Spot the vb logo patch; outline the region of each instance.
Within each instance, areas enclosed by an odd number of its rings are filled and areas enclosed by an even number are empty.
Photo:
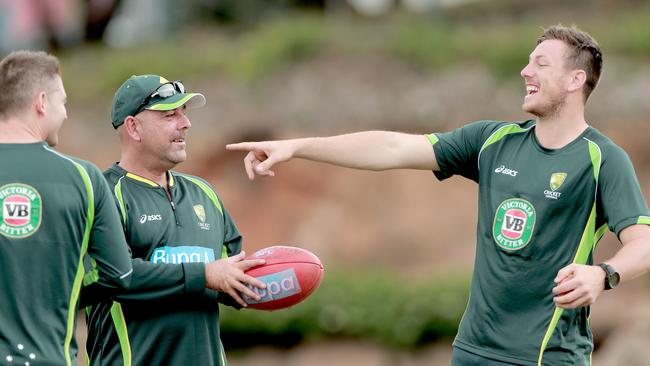
[[[525,247],[531,241],[535,223],[536,215],[535,210],[531,203],[523,199],[517,198],[512,198],[504,201],[498,206],[495,216],[493,226],[493,237],[495,241],[501,248],[511,251],[519,250]]]
[[[12,183],[0,187],[0,204],[2,207],[2,220],[0,223],[0,234],[10,238],[25,238],[37,231],[40,225],[42,216],[42,203],[40,195],[37,190],[28,185],[17,183]]]

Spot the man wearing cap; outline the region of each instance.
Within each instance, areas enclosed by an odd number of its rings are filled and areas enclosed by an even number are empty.
[[[134,271],[131,289],[125,294],[111,294],[111,299],[91,306],[88,312],[88,336],[87,349],[91,365],[227,365],[219,334],[219,302],[246,307],[239,293],[259,298],[247,285],[265,287],[261,282],[247,275],[243,271],[264,262],[257,260],[245,260],[241,248],[242,238],[219,198],[207,182],[200,178],[175,172],[170,170],[186,159],[185,140],[191,124],[186,114],[186,109],[205,105],[205,96],[197,93],[186,93],[183,84],[178,81],[171,82],[157,75],[131,76],[115,93],[112,108],[112,123],[121,140],[121,160],[103,173],[113,191],[122,220],[125,236],[132,250]],[[218,283],[214,288],[220,292],[206,290],[206,281]]]

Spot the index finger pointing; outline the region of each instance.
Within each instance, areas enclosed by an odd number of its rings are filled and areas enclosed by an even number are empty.
[[[226,145],[226,149],[232,151],[249,151],[254,150],[257,148],[257,144],[253,142],[239,142],[241,143],[228,144]]]

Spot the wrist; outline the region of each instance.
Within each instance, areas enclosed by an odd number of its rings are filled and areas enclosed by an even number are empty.
[[[182,267],[184,272],[185,292],[188,293],[196,293],[204,291],[206,287],[207,269],[205,264],[201,262],[195,263],[182,263]]]
[[[299,138],[295,139],[287,140],[289,147],[288,151],[289,155],[287,158],[287,160],[294,158],[309,159],[312,154],[313,156],[314,145],[322,138],[316,137],[312,137],[308,138]]]
[[[597,265],[603,270],[605,274],[603,284],[605,290],[610,290],[618,286],[620,282],[620,274],[610,265],[606,263],[601,263]]]
[[[305,145],[306,138],[300,138],[296,139],[288,140],[289,149],[289,153],[288,160],[294,158],[300,158],[303,150],[303,146]]]

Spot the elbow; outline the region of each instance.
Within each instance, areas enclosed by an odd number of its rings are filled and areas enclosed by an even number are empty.
[[[126,291],[130,289],[133,270],[134,269],[130,269],[129,271],[118,277],[114,279],[113,283],[116,289],[123,291]]]
[[[372,165],[373,164],[366,166],[365,169],[366,170],[377,172],[384,171],[392,169],[394,169],[394,166],[390,164],[376,164]]]

